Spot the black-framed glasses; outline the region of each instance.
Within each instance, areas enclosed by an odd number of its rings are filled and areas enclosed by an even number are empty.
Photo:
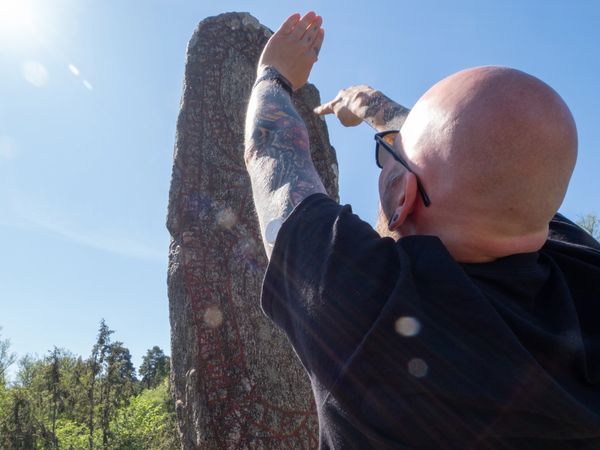
[[[417,188],[425,206],[428,207],[431,203],[429,198],[423,187],[421,182],[418,176],[401,157],[397,155],[393,148],[393,142],[396,136],[400,132],[397,130],[391,130],[387,131],[381,132],[375,134],[374,138],[376,142],[375,153],[376,164],[379,168],[383,168],[384,161],[388,154],[392,156],[392,158],[403,166],[411,173],[415,175],[417,182]]]

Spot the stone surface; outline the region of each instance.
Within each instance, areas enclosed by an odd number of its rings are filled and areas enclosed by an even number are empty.
[[[243,138],[245,114],[259,55],[271,32],[248,13],[228,13],[202,21],[189,41],[181,106],[178,120],[167,224],[171,237],[168,276],[172,353],[172,381],[183,449],[304,449],[318,447],[318,424],[308,379],[284,334],[264,316],[259,306],[260,288],[267,261],[260,238],[257,218],[253,205],[250,183],[243,160]],[[320,103],[318,91],[310,84],[294,94],[294,102],[308,126],[315,165],[330,195],[337,199],[337,164],[334,149],[330,146],[325,122],[312,114],[312,108]]]

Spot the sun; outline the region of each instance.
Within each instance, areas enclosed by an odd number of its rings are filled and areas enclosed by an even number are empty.
[[[31,35],[36,29],[34,9],[30,1],[24,0],[0,0],[0,41],[4,42]]]

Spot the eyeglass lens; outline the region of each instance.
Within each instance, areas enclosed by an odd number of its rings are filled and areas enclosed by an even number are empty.
[[[381,169],[392,156],[386,148],[381,144],[377,141],[376,163]],[[395,139],[398,133],[396,132],[394,133],[390,133],[385,135],[381,138],[392,147]]]

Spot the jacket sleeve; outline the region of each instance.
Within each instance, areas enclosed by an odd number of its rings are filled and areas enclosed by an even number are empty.
[[[370,225],[353,214],[350,206],[341,206],[323,194],[315,194],[304,200],[294,211],[283,225],[277,238],[263,284],[262,305],[264,312],[284,330],[310,376],[316,376],[325,387],[330,386],[345,363],[360,343],[377,317],[395,285],[400,269],[395,242],[390,238],[381,238]]]
[[[559,213],[557,213],[550,223],[549,230],[549,239],[588,247],[598,250],[600,250],[600,243],[595,239],[585,230]]]

